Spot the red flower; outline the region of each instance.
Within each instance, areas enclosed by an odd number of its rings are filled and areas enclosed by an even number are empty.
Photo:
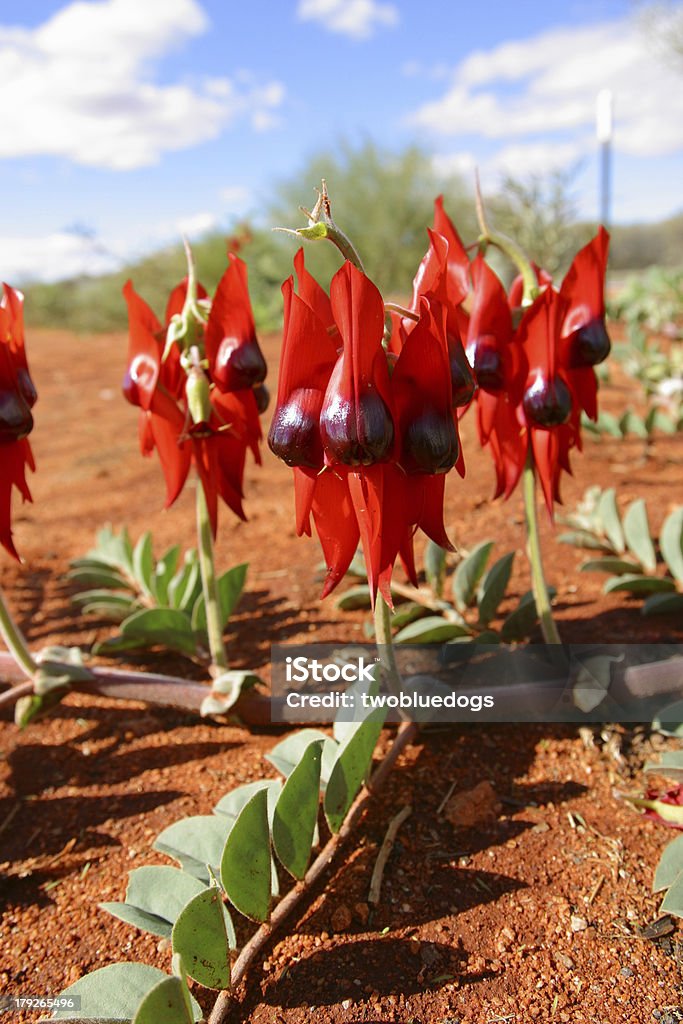
[[[32,500],[26,480],[26,468],[35,469],[32,452],[27,437],[33,426],[32,407],[37,397],[29,372],[25,353],[23,323],[23,294],[4,283],[0,301],[0,543],[12,557],[19,558],[12,539],[11,520],[11,504],[12,488],[17,487],[24,500]]]
[[[305,269],[301,252],[295,258],[300,294],[294,294],[292,278],[284,284],[285,324],[277,404],[268,442],[274,452],[295,469],[297,533],[310,535],[312,516],[329,569],[322,594],[327,595],[344,575],[361,540],[373,602],[378,588],[391,605],[390,582],[395,559],[400,556],[412,581],[416,580],[412,544],[413,532],[419,526],[439,543],[449,545],[443,524],[444,474],[459,457],[459,444],[451,410],[452,402],[444,312],[436,302],[422,301],[419,322],[404,343],[391,375],[382,342],[384,331],[384,307],[380,293],[368,278],[347,261],[331,282],[329,299]]]
[[[181,492],[193,463],[205,492],[214,537],[217,529],[217,503],[219,495],[238,516],[244,520],[242,483],[246,451],[250,448],[256,462],[260,462],[259,443],[261,436],[257,405],[252,384],[260,384],[265,374],[265,364],[256,339],[246,283],[246,268],[242,261],[231,255],[229,266],[219,283],[206,323],[195,324],[190,342],[181,353],[177,344],[166,345],[167,330],[173,318],[180,318],[186,305],[187,281],[177,286],[169,297],[164,328],[146,303],[136,294],[130,281],[123,287],[129,314],[129,345],[128,366],[123,388],[127,400],[141,408],[139,432],[142,454],[149,455],[157,449],[166,483],[166,507],[170,506]],[[207,304],[207,292],[198,285],[197,298]]]

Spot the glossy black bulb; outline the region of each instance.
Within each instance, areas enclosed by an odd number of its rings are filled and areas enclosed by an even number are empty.
[[[470,364],[473,368],[477,383],[480,388],[490,392],[497,392],[503,390],[505,386],[504,370],[502,357],[492,336],[484,336],[469,343],[467,350],[467,357]]]
[[[301,388],[293,391],[288,400],[276,409],[271,425],[268,437],[268,444],[274,454],[288,465],[320,469],[323,463],[323,454],[319,423],[320,415],[321,395],[319,391]]]
[[[368,390],[354,402],[347,399],[340,393],[333,391],[326,396],[321,416],[321,430],[324,447],[333,460],[349,466],[368,465],[383,461],[389,457],[394,443],[394,430],[392,418],[381,396],[375,390]]]
[[[440,474],[448,472],[455,464],[459,455],[459,442],[452,416],[442,414],[432,409],[426,409],[409,423],[404,430],[402,442],[401,464],[408,473]]]
[[[0,443],[10,443],[26,438],[33,428],[33,418],[29,407],[21,394],[13,390],[0,390]]]
[[[254,396],[258,412],[261,415],[267,411],[270,401],[270,393],[267,387],[262,383],[255,386],[253,389]]]
[[[550,379],[545,378],[539,375],[527,388],[523,397],[523,408],[527,418],[531,425],[544,428],[552,428],[566,423],[571,413],[572,404],[570,392],[563,380],[557,376]]]
[[[452,404],[454,408],[464,407],[472,401],[477,389],[477,381],[473,370],[468,360],[461,343],[453,344],[449,343],[449,359],[452,389]]]
[[[570,365],[575,368],[594,366],[604,361],[610,353],[611,343],[603,319],[599,318],[591,321],[575,332],[570,341]]]
[[[212,378],[221,390],[231,392],[252,387],[262,382],[266,378],[267,366],[255,336],[247,341],[240,341],[235,338],[226,337],[222,341],[218,349]]]

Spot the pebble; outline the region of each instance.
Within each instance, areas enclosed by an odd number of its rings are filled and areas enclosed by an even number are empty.
[[[347,1010],[351,1007],[352,1003],[352,999],[346,999],[342,1001],[341,1005],[343,1009]]]
[[[633,976],[633,971],[629,968],[627,967],[623,967],[620,972],[623,977],[627,978]]]
[[[575,915],[572,915],[570,919],[571,927],[571,931],[576,932],[584,931],[588,928],[588,923],[586,919]]]

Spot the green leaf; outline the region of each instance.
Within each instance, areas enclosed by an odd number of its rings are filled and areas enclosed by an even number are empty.
[[[676,838],[665,847],[656,869],[652,888],[653,894],[671,887],[683,870],[683,835]]]
[[[172,938],[173,951],[180,954],[187,973],[197,982],[210,989],[228,989],[230,985],[230,950],[236,948],[236,938],[233,923],[223,902],[220,890],[214,886],[197,895],[182,909],[173,927]]]
[[[486,626],[495,616],[499,606],[504,597],[511,575],[515,556],[515,552],[509,552],[496,561],[483,579],[477,594],[479,621]]]
[[[295,879],[303,879],[308,865],[318,813],[321,768],[322,742],[317,740],[308,746],[299,762],[287,779],[276,805],[272,828],[273,845],[280,862]]]
[[[114,532],[109,524],[96,533],[96,545],[94,549],[87,553],[87,557],[97,558],[112,566],[121,568],[128,572],[132,572],[132,562],[133,548],[125,526],[118,535]]]
[[[249,671],[232,669],[222,673],[213,680],[211,690],[203,700],[200,709],[201,716],[225,714],[230,708],[234,706],[244,690],[248,689],[262,683],[261,679]]]
[[[366,609],[371,607],[371,595],[369,586],[365,584],[352,587],[340,595],[335,601],[335,605],[338,609],[345,610],[349,610]]]
[[[195,1016],[186,983],[183,979],[176,977],[167,977],[158,983],[144,998],[138,1007],[132,1024],[158,1024],[162,1021],[166,1024],[192,1024],[195,1020],[202,1018],[201,1009],[199,1018]],[[196,1002],[192,1000],[196,1007]]]
[[[646,439],[649,435],[644,419],[629,408],[622,416],[619,421],[619,425],[622,435],[632,434],[640,438]]]
[[[314,742],[320,740],[324,742],[330,740],[326,733],[316,729],[308,728],[294,733],[275,746],[264,758],[286,777],[288,777],[300,761],[309,745]]]
[[[372,711],[357,730],[351,734],[345,743],[340,746],[325,792],[324,809],[330,830],[334,833],[338,832],[351,805],[369,771],[374,750],[386,716],[385,708],[377,708]]]
[[[398,644],[411,643],[432,643],[445,642],[456,637],[467,636],[471,635],[471,630],[466,626],[450,622],[439,616],[432,615],[425,618],[421,618],[405,626],[394,638],[394,642]]]
[[[268,820],[271,826],[276,804],[282,790],[282,783],[280,779],[260,779],[253,782],[238,786],[224,795],[214,807],[214,813],[222,816],[228,819],[232,825],[237,819],[242,810],[257,792],[265,790],[267,794]]]
[[[177,861],[185,871],[202,881],[209,883],[210,878],[207,864],[217,873],[230,824],[224,818],[213,815],[199,815],[182,819],[169,826],[160,833],[153,844],[153,849],[167,854]]]
[[[171,606],[183,610],[189,614],[192,610],[201,591],[201,575],[197,552],[193,548],[186,553],[184,565],[169,583],[168,592],[168,599]]]
[[[391,616],[391,623],[392,629],[398,630],[410,623],[420,618],[426,617],[430,614],[430,610],[423,605],[412,602],[407,602],[399,607]]]
[[[670,578],[657,577],[635,574],[625,574],[609,578],[602,587],[605,594],[621,591],[626,591],[633,594],[652,593],[659,593],[675,591],[675,584]]]
[[[158,936],[170,937],[173,924],[183,906],[205,888],[199,880],[190,874],[172,866],[142,866],[130,872],[125,901],[99,903],[100,907],[119,919]]]
[[[656,593],[646,599],[641,610],[643,615],[669,614],[683,614],[683,594],[677,593]]]
[[[187,614],[177,609],[165,608],[140,609],[121,623],[121,634],[124,639],[136,641],[142,647],[163,646],[187,654],[196,654],[196,641]]]
[[[587,530],[574,530],[559,535],[557,539],[560,542],[587,549],[604,551],[611,554],[613,550],[609,546]]]
[[[643,499],[637,499],[629,505],[623,518],[624,534],[628,548],[647,572],[654,573],[656,569],[656,556],[654,546],[651,538],[645,503]]]
[[[683,585],[683,506],[679,506],[668,515],[660,530],[659,544],[662,555],[673,577],[677,580],[679,584]]]
[[[152,546],[152,536],[151,531],[146,531],[139,539],[133,551],[133,569],[134,575],[144,593],[153,599],[156,595],[154,588],[154,573],[155,565]]]
[[[477,587],[486,567],[492,549],[494,545],[494,541],[486,541],[477,545],[463,561],[458,565],[453,578],[453,592],[458,609],[463,613],[474,601]]]
[[[678,737],[683,737],[683,701],[677,701],[668,706],[654,718],[652,725],[653,729],[666,735]]]
[[[248,567],[248,563],[242,563],[227,571],[218,578],[217,582],[221,615],[221,628],[224,629],[243,591]],[[204,631],[206,627],[206,613],[203,592],[196,600],[192,613],[192,628],[196,631]]]
[[[81,610],[84,615],[91,614],[115,623],[121,623],[131,612],[131,607],[137,607],[137,602],[130,600],[125,602],[125,606],[115,601],[102,599],[93,601],[83,605]]]
[[[671,436],[677,432],[677,422],[668,414],[660,409],[655,409],[652,419],[652,429],[660,431]]]
[[[81,978],[60,993],[63,996],[79,996],[81,1001],[81,1010],[58,1010],[53,1012],[53,1018],[67,1020],[85,1016],[126,1021],[132,1021],[141,1002],[156,985],[170,977],[157,968],[138,963],[122,962],[103,967]],[[202,1015],[200,1007],[193,998],[192,1003],[194,1021],[200,1020]],[[157,1023],[166,1019],[157,1017]]]
[[[681,870],[667,892],[660,907],[660,913],[668,913],[683,919],[683,870]]]
[[[156,564],[154,572],[154,588],[157,600],[160,604],[165,605],[169,604],[169,586],[176,571],[180,554],[180,545],[174,545],[165,552],[160,560]]]
[[[88,587],[105,588],[110,590],[126,591],[133,594],[132,588],[124,577],[123,577],[113,569],[108,569],[104,567],[93,566],[77,568],[68,571],[67,578],[76,584],[81,584]]]
[[[532,592],[528,591],[520,599],[518,606],[505,620],[501,628],[501,637],[504,642],[509,642],[523,640],[527,638],[538,622],[538,616],[535,602]],[[554,587],[549,587],[548,592],[551,600],[555,597],[556,591]]]
[[[615,416],[603,410],[598,416],[597,425],[601,431],[617,438],[622,438],[622,431],[619,422]]]
[[[601,493],[596,509],[596,518],[602,532],[607,538],[613,550],[618,554],[622,554],[625,550],[625,540],[616,500],[616,493],[614,488],[609,488]]]
[[[221,860],[220,875],[222,884],[230,900],[239,912],[250,919],[262,922],[269,917],[271,892],[271,868],[270,837],[267,808],[267,792],[261,789],[249,800],[240,813],[227,838]]]
[[[424,560],[426,580],[437,598],[441,598],[443,594],[446,566],[447,553],[445,549],[430,539],[429,538],[425,551]]]
[[[635,563],[615,557],[604,557],[606,558],[592,559],[585,562],[580,566],[580,572],[597,571],[621,574],[637,572],[640,567]]]

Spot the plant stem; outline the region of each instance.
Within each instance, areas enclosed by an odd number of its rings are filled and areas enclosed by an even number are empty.
[[[389,751],[373,774],[367,787],[363,788],[352,805],[339,832],[332,836],[311,866],[302,881],[296,884],[275,908],[269,921],[262,925],[243,948],[232,970],[232,990],[221,992],[208,1019],[208,1024],[225,1024],[230,1011],[234,989],[243,979],[251,965],[275,932],[281,926],[311,889],[326,869],[341,844],[352,831],[369,804],[374,794],[378,792],[401,752],[414,740],[419,731],[419,726],[412,722],[403,722]]]
[[[402,692],[402,680],[396,660],[391,627],[391,611],[381,593],[377,593],[375,601],[374,616],[375,642],[383,673],[389,692],[397,696]],[[402,712],[402,717],[407,717]]]
[[[481,231],[481,241],[495,246],[506,255],[518,269],[523,279],[523,294],[522,305],[526,306],[531,304],[538,294],[538,285],[535,273],[527,256],[518,244],[506,235],[491,230],[486,217],[478,174],[475,176],[475,193],[477,217]]]
[[[37,670],[37,666],[29,651],[25,638],[14,621],[5,602],[2,592],[0,590],[0,632],[13,658],[27,676],[31,679]]]
[[[528,541],[528,553],[531,569],[533,593],[544,639],[547,644],[561,644],[561,639],[552,615],[550,599],[543,570],[536,502],[536,476],[532,452],[530,448],[523,474],[523,488],[526,524]]]
[[[199,559],[206,615],[206,625],[212,662],[212,668],[222,672],[227,670],[228,664],[222,633],[222,626],[219,593],[216,579],[212,533],[205,493],[201,481],[197,480],[197,530]]]

